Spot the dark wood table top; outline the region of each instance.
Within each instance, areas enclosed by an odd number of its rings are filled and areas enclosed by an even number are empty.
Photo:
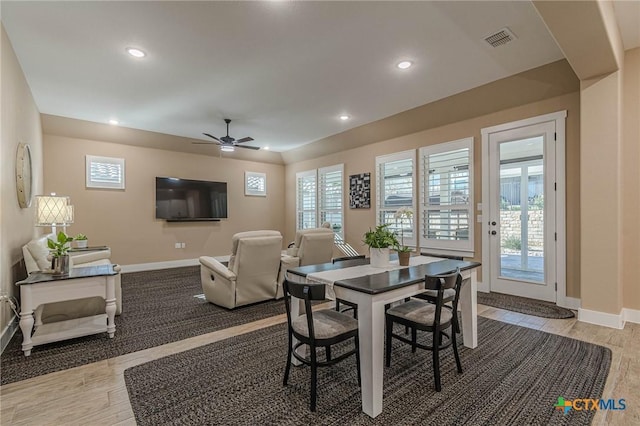
[[[114,264],[108,264],[106,265],[100,265],[85,267],[72,268],[68,275],[54,275],[50,273],[40,271],[34,272],[25,279],[16,283],[17,286],[24,285],[60,281],[72,279],[84,278],[98,276],[104,276],[117,275],[120,271],[114,271]]]
[[[334,286],[346,288],[368,294],[377,294],[425,281],[425,275],[439,275],[453,272],[459,267],[461,271],[472,269],[481,266],[479,262],[444,259],[443,260],[421,265],[412,266],[365,276],[335,281]],[[311,274],[368,264],[370,259],[355,259],[334,264],[330,263],[311,265],[289,269],[288,272],[305,278]]]

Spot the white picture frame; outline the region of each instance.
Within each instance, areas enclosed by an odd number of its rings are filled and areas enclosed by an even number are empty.
[[[266,173],[253,172],[245,171],[245,196],[259,196],[266,197],[267,193]]]

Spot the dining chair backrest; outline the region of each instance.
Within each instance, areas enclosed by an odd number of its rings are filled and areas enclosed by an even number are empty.
[[[348,256],[336,258],[333,258],[332,261],[333,264],[346,261],[353,260],[358,260],[367,258],[364,256],[366,255],[355,255],[351,256]]]
[[[447,274],[435,275],[425,275],[425,289],[437,291],[435,319],[435,325],[440,324],[440,317],[443,304],[444,294],[446,289],[455,289],[455,295],[452,304],[453,311],[455,316],[457,311],[457,307],[462,280],[459,267],[455,272]]]
[[[291,297],[295,297],[304,301],[305,308],[305,312],[307,319],[307,324],[309,332],[309,339],[314,340],[313,314],[312,312],[311,301],[320,301],[325,299],[325,284],[312,284],[289,281],[286,278],[283,284],[283,288],[288,325],[291,330],[292,328],[291,305]]]

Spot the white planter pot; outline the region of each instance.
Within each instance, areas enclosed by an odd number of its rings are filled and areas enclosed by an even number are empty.
[[[389,248],[370,248],[370,266],[378,268],[385,268],[390,266],[389,255]]]
[[[76,240],[75,243],[77,248],[87,248],[88,244],[88,240]]]

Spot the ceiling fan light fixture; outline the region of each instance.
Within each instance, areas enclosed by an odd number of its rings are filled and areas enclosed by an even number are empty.
[[[234,152],[235,148],[232,146],[226,145],[224,145],[220,147],[220,150],[224,152]]]
[[[400,69],[407,69],[409,68],[414,64],[410,61],[402,61],[398,63],[397,66]]]
[[[146,56],[146,53],[140,49],[131,47],[128,47],[125,49],[128,54],[136,58],[142,58]]]

